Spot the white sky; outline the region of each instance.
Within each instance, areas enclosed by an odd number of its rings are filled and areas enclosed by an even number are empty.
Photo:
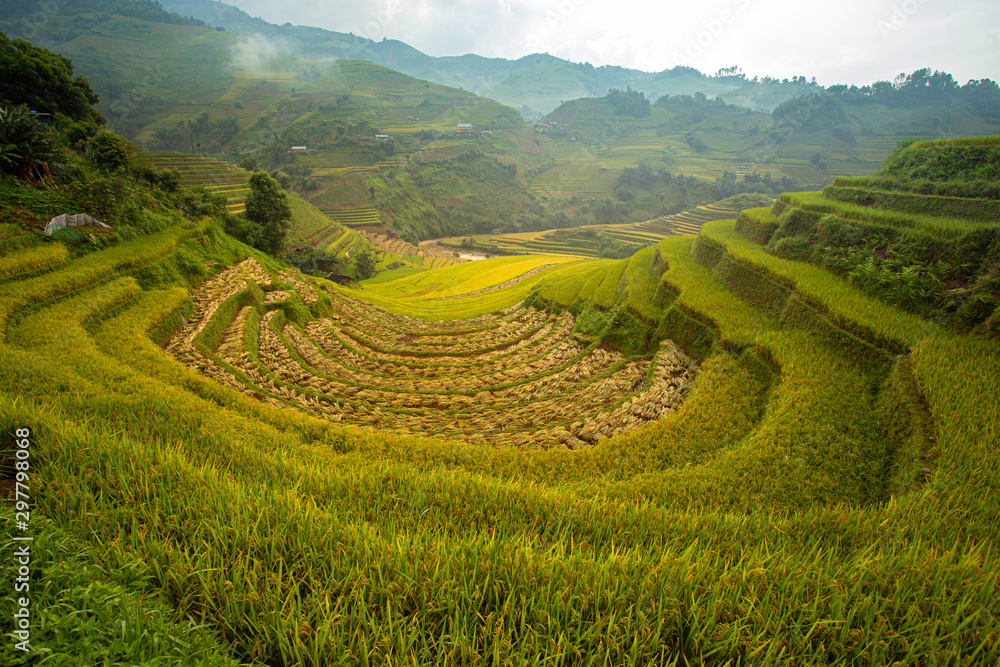
[[[433,56],[472,54],[513,59],[533,53],[548,53],[571,61],[658,71],[685,64],[710,74],[722,67],[738,65],[748,74],[784,78],[799,75],[814,77],[823,85],[842,83],[867,84],[926,67],[951,72],[961,85],[971,78],[1000,79],[1000,3],[995,0],[711,0],[661,0],[389,0],[223,0],[271,23],[315,26],[380,40],[384,37],[401,40]]]

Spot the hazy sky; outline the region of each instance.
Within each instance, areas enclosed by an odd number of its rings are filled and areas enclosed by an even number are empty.
[[[269,22],[316,26],[367,37],[399,39],[432,56],[472,54],[514,58],[542,51],[573,61],[657,71],[684,64],[711,74],[723,67],[738,65],[749,75],[767,75],[782,78],[798,75],[815,76],[821,84],[851,83],[866,84],[924,67],[951,72],[962,85],[970,78],[1000,79],[1000,2],[993,0],[841,0],[832,3],[810,0],[667,0],[661,1],[613,0],[346,0],[327,2],[316,0],[223,0]]]

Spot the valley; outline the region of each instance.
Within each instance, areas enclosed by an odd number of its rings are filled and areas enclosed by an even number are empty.
[[[0,588],[10,610],[0,617],[0,663],[236,667],[359,665],[994,665],[1000,661],[1000,372],[1000,137],[997,84],[919,70],[889,86],[838,88],[669,70],[644,79],[718,86],[652,95],[637,70],[586,68],[540,54],[520,60],[428,57],[407,46],[303,27],[270,25],[237,10],[189,0],[85,0],[26,23],[40,9],[18,0],[0,20],[0,30],[31,28],[42,46],[0,36],[0,514],[13,555],[0,561]],[[250,29],[289,43],[243,68]],[[591,91],[559,102],[526,86],[545,77]],[[498,99],[461,90],[496,74]],[[729,87],[753,109],[708,96]],[[605,93],[593,87],[614,73],[626,84]],[[529,122],[523,106],[552,107]]]

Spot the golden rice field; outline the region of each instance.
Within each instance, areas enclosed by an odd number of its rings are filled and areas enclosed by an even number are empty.
[[[12,647],[13,615],[3,614],[0,663],[211,665],[992,665],[1000,662],[1000,344],[983,328],[963,333],[875,298],[826,268],[764,252],[766,240],[817,207],[955,235],[950,197],[936,213],[858,211],[838,199],[798,194],[735,219],[705,222],[697,235],[669,236],[620,262],[538,254],[459,264],[350,290],[299,274],[227,238],[212,221],[187,222],[92,253],[39,252],[46,242],[0,244],[0,420],[7,442],[0,477],[30,484],[32,642],[49,653],[24,655]],[[6,581],[18,576],[10,558],[0,563]]]
[[[436,434],[476,442],[545,448],[561,443],[573,448],[587,446],[672,412],[681,402],[695,373],[695,364],[671,344],[665,344],[651,360],[631,361],[619,352],[572,341],[573,317],[568,313],[560,317],[517,306],[469,320],[431,323],[397,316],[332,291],[332,313],[299,329],[279,309],[251,319],[254,305],[244,305],[226,329],[214,354],[202,354],[193,341],[209,327],[221,304],[246,290],[250,282],[267,284],[267,274],[252,258],[221,273],[192,292],[194,309],[188,322],[167,345],[166,350],[186,365],[216,378],[224,384],[279,407],[289,407],[337,422],[377,428],[382,433]],[[294,297],[307,307],[318,302],[317,288],[286,273],[278,277],[295,288],[290,291],[268,291],[256,306],[287,303]],[[256,347],[244,347],[247,339],[256,341]]]

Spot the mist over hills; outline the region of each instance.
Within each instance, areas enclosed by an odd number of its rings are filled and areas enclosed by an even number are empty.
[[[575,63],[546,54],[534,53],[515,60],[485,57],[473,54],[450,57],[429,56],[401,41],[390,39],[375,41],[362,36],[303,26],[275,25],[250,16],[238,8],[212,0],[164,0],[161,4],[172,12],[202,20],[207,24],[266,43],[280,52],[308,59],[351,58],[371,61],[415,77],[445,85],[463,88],[519,109],[531,121],[553,110],[562,102],[578,98],[603,96],[611,89],[634,88],[653,100],[665,95],[691,95],[699,91],[710,97],[720,96],[728,103],[768,112],[781,101],[822,89],[802,76],[794,81],[752,81],[734,72],[723,76],[708,76],[693,68],[681,66],[659,72],[648,72],[616,66],[595,67],[587,63]]]

